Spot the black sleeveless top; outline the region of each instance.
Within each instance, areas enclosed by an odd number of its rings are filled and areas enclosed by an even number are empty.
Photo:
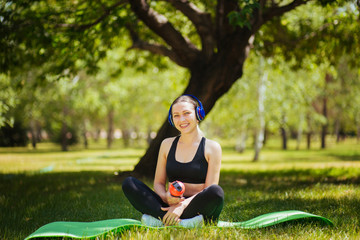
[[[170,149],[167,157],[166,172],[170,182],[177,180],[187,183],[205,183],[208,167],[208,163],[205,157],[205,137],[202,138],[196,153],[192,161],[185,163],[178,162],[175,158],[176,149],[180,136],[178,136],[174,140]]]

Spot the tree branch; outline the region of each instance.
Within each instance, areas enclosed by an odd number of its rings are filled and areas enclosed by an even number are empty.
[[[211,16],[209,13],[204,12],[199,9],[192,3],[187,0],[166,0],[169,2],[177,9],[181,11],[194,25],[200,37],[202,44],[202,50],[207,58],[208,57],[212,56],[214,50],[215,44],[215,39],[213,26]]]
[[[140,40],[136,41],[138,42],[134,42],[130,49],[137,49],[146,50],[152,53],[163,56],[168,57],[174,62],[180,66],[185,67],[189,67],[188,64],[183,63],[179,57],[172,51],[166,47],[162,45],[158,44],[151,44],[147,42]]]
[[[77,31],[83,31],[92,27],[96,25],[106,18],[108,16],[109,16],[114,9],[115,8],[123,4],[125,4],[129,1],[125,0],[122,0],[108,7],[102,6],[103,12],[103,13],[100,17],[96,19],[92,22],[87,24],[77,25],[79,24],[61,24],[55,25],[58,27],[68,28],[72,28],[76,30]]]
[[[142,40],[140,38],[133,28],[128,24],[126,26],[130,33],[130,35],[132,39],[133,44],[132,45],[129,49],[139,49],[148,51],[155,54],[160,55],[167,57],[168,57],[174,62],[180,66],[185,67],[189,67],[186,63],[182,62],[180,58],[175,54],[175,52],[162,45],[158,44],[152,44]]]
[[[263,18],[262,18],[264,22],[262,23],[264,23],[268,21],[277,16],[280,16],[287,12],[291,11],[292,10],[301,5],[305,4],[310,1],[308,0],[293,0],[293,2],[292,2],[287,5],[280,7],[273,7],[266,9],[263,14]]]
[[[257,32],[260,27],[261,27],[264,22],[263,17],[263,10],[265,9],[265,5],[267,0],[259,0],[259,7],[254,9],[253,10],[253,17],[250,24],[251,24],[251,31],[253,32]]]
[[[190,66],[197,58],[200,52],[188,39],[183,37],[180,32],[177,31],[168,20],[166,17],[152,10],[146,2],[146,0],[131,0],[130,3],[133,11],[146,25],[166,42],[172,49],[175,53],[181,60],[181,62],[186,63]]]
[[[228,15],[231,11],[235,11],[238,10],[238,5],[236,0],[218,0],[217,6],[216,9],[216,22],[215,24],[216,28],[215,33],[216,31],[217,45],[218,49],[221,49],[223,45],[226,45],[225,40],[226,36],[232,35],[230,34],[235,31],[235,29],[229,22]]]

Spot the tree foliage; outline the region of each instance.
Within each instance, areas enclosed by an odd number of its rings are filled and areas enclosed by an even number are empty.
[[[18,1],[2,1],[1,6],[1,44],[3,47],[1,53],[1,67],[2,71],[7,71],[26,66],[31,67],[43,64],[48,65],[44,72],[60,73],[65,69],[76,69],[76,63],[79,59],[85,62],[89,71],[96,69],[96,62],[105,56],[106,50],[113,47],[115,42],[124,32],[123,28],[125,20],[130,17],[126,13],[128,9],[122,1],[108,1],[104,3],[96,1],[68,1],[38,0],[34,1],[24,0]]]
[[[20,70],[24,72],[36,67],[38,77],[50,72],[57,79],[67,78],[71,81],[83,69],[88,74],[98,70],[98,62],[106,57],[107,50],[120,46],[133,50],[142,50],[141,58],[129,59],[117,59],[119,66],[115,72],[120,72],[125,68],[136,63],[139,69],[145,70],[150,59],[159,66],[166,66],[161,58],[166,57],[179,66],[189,70],[187,85],[182,92],[196,95],[202,100],[207,113],[213,108],[218,99],[228,92],[236,81],[243,76],[245,63],[252,48],[258,53],[277,61],[280,54],[288,61],[300,62],[310,56],[318,56],[318,63],[326,56],[329,63],[335,66],[340,55],[350,53],[349,49],[357,48],[358,39],[349,42],[349,37],[359,32],[356,26],[359,14],[354,1],[342,1],[326,0],[312,1],[304,0],[282,1],[263,0],[257,1],[220,0],[216,1],[149,1],[141,0],[95,1],[73,0],[69,1],[43,0],[32,1],[26,0],[3,1],[0,6],[1,33],[3,37],[0,42],[5,48],[1,52],[1,71],[14,76]],[[176,134],[165,121],[148,150],[135,169],[140,174],[151,175],[155,169],[158,149],[163,138]],[[115,86],[109,88],[103,87],[100,94],[116,95]],[[289,78],[283,78],[284,88],[291,88]],[[109,104],[117,105],[116,97],[109,97]],[[104,74],[111,87],[111,74]],[[281,102],[281,109],[286,109],[286,102]],[[48,78],[40,77],[44,82]],[[345,42],[350,47],[344,48]],[[145,63],[137,60],[146,59]],[[20,85],[25,81],[19,81]]]
[[[266,56],[283,55],[286,61],[293,64],[297,68],[304,67],[303,60],[310,56],[315,57],[317,64],[321,64],[325,58],[332,65],[336,65],[341,56],[355,53],[358,54],[359,38],[360,34],[359,25],[359,10],[354,1],[343,1],[340,6],[336,0],[334,4],[326,4],[322,0],[320,5],[315,2],[310,2],[300,8],[298,8],[291,12],[287,13],[281,18],[275,18],[273,22],[267,24],[260,30],[261,36],[260,41],[255,43],[256,49]],[[356,61],[354,57],[352,62]]]

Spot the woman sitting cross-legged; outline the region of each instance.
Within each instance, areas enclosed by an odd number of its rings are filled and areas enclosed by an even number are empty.
[[[224,194],[222,188],[218,185],[219,181],[222,151],[220,146],[217,142],[205,138],[199,127],[199,122],[205,118],[205,112],[201,102],[195,97],[191,95],[182,95],[176,99],[170,107],[168,120],[170,124],[180,132],[180,136],[164,139],[160,147],[154,182],[154,191],[138,179],[131,177],[126,178],[123,183],[123,192],[133,206],[143,214],[142,219],[143,224],[150,226],[178,225],[188,227],[200,226],[204,223],[216,223],[223,208]],[[167,189],[168,182],[170,183],[177,180],[183,182],[185,186],[185,191],[182,197],[173,197]]]

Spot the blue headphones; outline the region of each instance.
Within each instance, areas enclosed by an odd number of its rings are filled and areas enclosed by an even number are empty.
[[[202,121],[205,117],[205,111],[202,104],[200,100],[194,96],[189,94],[185,94],[181,96],[189,96],[195,100],[197,101],[199,106],[197,106],[195,110],[196,114],[196,116],[197,120]],[[168,123],[169,121],[170,125],[174,127],[176,125],[173,123],[172,114],[172,104],[169,110],[168,119]]]

